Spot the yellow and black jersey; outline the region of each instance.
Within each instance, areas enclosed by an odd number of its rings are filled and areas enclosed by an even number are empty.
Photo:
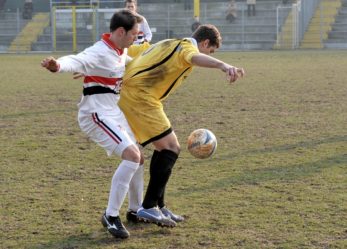
[[[131,88],[132,92],[137,92],[141,96],[144,92],[159,100],[163,100],[182,83],[183,79],[192,71],[192,64],[191,62],[192,56],[198,54],[199,52],[195,39],[185,39],[181,40],[167,39],[152,45],[140,55],[135,58],[127,65],[126,74],[123,79],[123,92],[128,93],[126,89]]]
[[[192,71],[192,65],[191,61],[193,56],[200,53],[195,39],[190,39],[176,40],[170,39],[162,41],[151,46],[141,54],[137,56],[127,65],[120,97],[118,104],[122,110],[138,142],[144,146],[149,143],[157,140],[171,132],[171,124],[164,111],[163,106],[161,101],[165,98],[182,83],[183,79]]]

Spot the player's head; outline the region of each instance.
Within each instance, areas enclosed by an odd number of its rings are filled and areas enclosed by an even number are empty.
[[[212,53],[221,46],[221,43],[222,39],[220,33],[217,28],[213,25],[209,24],[204,24],[206,25],[201,25],[196,29],[192,35],[193,38],[197,41],[199,50],[202,53],[206,54],[210,54]]]
[[[137,1],[135,0],[126,0],[125,3],[125,8],[135,12],[137,12]]]
[[[137,38],[138,33],[139,29],[138,23],[142,22],[142,17],[134,12],[129,10],[124,9],[116,12],[112,17],[110,24],[111,40],[116,43],[117,46],[122,49],[130,46]]]

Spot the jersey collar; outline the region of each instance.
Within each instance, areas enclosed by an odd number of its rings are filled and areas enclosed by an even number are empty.
[[[187,38],[185,38],[183,39],[190,40],[195,47],[198,47],[198,43],[197,43],[196,39],[195,39],[191,37]]]
[[[112,49],[116,51],[119,55],[122,55],[124,51],[123,49],[120,49],[116,47],[116,46],[110,39],[111,34],[109,33],[104,33],[102,36],[102,41]]]

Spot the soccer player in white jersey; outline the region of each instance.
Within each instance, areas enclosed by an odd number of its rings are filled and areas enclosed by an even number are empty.
[[[142,202],[143,182],[143,157],[136,143],[130,128],[122,112],[117,105],[126,63],[132,58],[127,56],[127,49],[136,40],[142,17],[129,10],[122,10],[115,13],[111,19],[110,26],[110,33],[103,34],[102,39],[79,54],[65,56],[58,59],[49,57],[40,62],[42,66],[52,72],[76,72],[84,76],[83,95],[79,104],[78,119],[81,130],[92,140],[105,149],[108,155],[117,154],[122,160],[114,174],[112,179],[107,209],[101,219],[102,223],[115,238],[129,238],[129,233],[120,220],[119,211],[129,189],[129,209],[136,213]]]

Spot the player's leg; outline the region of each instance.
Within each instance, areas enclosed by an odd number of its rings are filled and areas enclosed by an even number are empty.
[[[163,153],[161,152],[167,150],[172,151],[176,151],[178,156],[180,150],[180,146],[178,142],[177,138],[174,132],[171,132],[173,140],[171,141],[165,139],[156,141],[153,144],[155,145],[156,149],[154,152],[155,157],[155,161],[151,165],[154,169],[153,168],[154,171],[156,167],[161,167],[162,164],[164,160],[160,158],[167,156]],[[161,191],[161,193],[158,198],[158,206],[164,215],[169,217],[176,222],[180,222],[184,220],[182,216],[175,214],[166,207],[164,198],[165,196],[165,191],[168,180],[168,178],[167,180]],[[167,177],[169,178],[171,174],[173,166],[174,166],[175,162],[172,162],[171,167],[170,173]]]
[[[106,214],[110,216],[119,216],[119,211],[127,193],[129,188],[129,186],[133,176],[139,167],[140,156],[136,145],[130,145],[123,151],[122,158],[123,159],[117,168],[112,178],[109,198],[108,205],[106,210]],[[138,153],[138,157],[133,158]]]
[[[165,195],[166,185],[158,199],[158,206],[160,210],[165,216],[169,217],[176,222],[180,222],[184,221],[184,217],[180,215],[174,213],[169,209],[167,207],[165,203]],[[155,150],[152,157],[152,161],[156,159],[160,153],[158,152],[160,151]],[[151,165],[155,165],[154,161]]]
[[[137,210],[141,207],[143,199],[144,179],[144,159],[142,151],[141,152],[141,158],[140,165],[137,170],[134,174],[130,182],[128,194],[128,210],[126,216],[126,217],[128,221],[137,223],[139,220],[137,216]]]
[[[139,154],[137,160],[133,156],[139,152],[136,145],[131,145],[124,150],[122,154],[122,161],[117,168],[112,178],[109,196],[108,205],[105,213],[102,217],[102,223],[114,237],[119,238],[126,238],[130,235],[122,223],[119,214],[120,209],[128,192],[130,183],[133,176],[137,171],[139,167],[139,163],[140,159]]]
[[[147,199],[143,203],[146,208],[142,207],[138,210],[137,214],[139,218],[164,226],[175,226],[176,224],[172,219],[165,216],[157,207],[159,196],[161,196],[164,191],[167,182],[171,173],[172,168],[178,156],[180,148],[176,137],[172,131],[170,122],[163,110],[161,103],[156,101],[147,101],[140,104],[124,97],[122,105],[122,97],[119,103],[135,135],[138,142],[144,146],[155,141],[159,147],[157,148],[159,156],[156,158],[157,152],[155,152],[150,164],[150,181],[148,190]],[[158,191],[153,194],[156,189]]]
[[[133,222],[137,223],[139,220],[137,216],[137,210],[141,207],[143,199],[144,181],[144,157],[142,149],[142,147],[138,144],[139,149],[141,157],[140,160],[140,164],[138,168],[134,174],[131,180],[129,185],[128,196],[128,209],[126,215],[127,220]],[[136,141],[135,137],[123,113],[121,112],[120,116],[123,116],[123,119],[122,126],[127,132],[130,137],[133,141]]]
[[[108,204],[105,214],[102,217],[102,223],[114,237],[121,238],[126,238],[130,235],[119,218],[119,211],[129,188],[129,184],[134,174],[139,166],[140,158],[140,152],[137,146],[120,124],[117,120],[118,116],[100,116],[96,113],[85,115],[79,115],[79,123],[81,128],[88,136],[92,140],[105,149],[108,155],[116,154],[123,159],[119,165],[112,178]]]
[[[174,132],[172,132],[167,135],[153,142],[154,147],[155,146],[156,150],[153,155],[150,166],[150,178],[145,197],[143,202],[142,207],[138,212],[138,217],[159,223],[160,223],[160,218],[158,213],[158,218],[157,218],[151,219],[151,216],[155,216],[156,211],[155,208],[157,207],[159,199],[164,196],[165,188],[171,174],[174,165],[178,157],[179,152],[180,148],[177,138]],[[168,220],[168,224],[159,224],[166,226],[172,226],[176,224],[169,221]],[[159,221],[155,221],[158,219]]]
[[[144,166],[143,164],[139,166],[132,179],[129,186],[128,197],[128,204],[129,202],[128,209],[126,215],[126,217],[129,222],[133,222],[137,223],[139,220],[137,216],[137,211],[141,206],[143,198],[144,180]]]

